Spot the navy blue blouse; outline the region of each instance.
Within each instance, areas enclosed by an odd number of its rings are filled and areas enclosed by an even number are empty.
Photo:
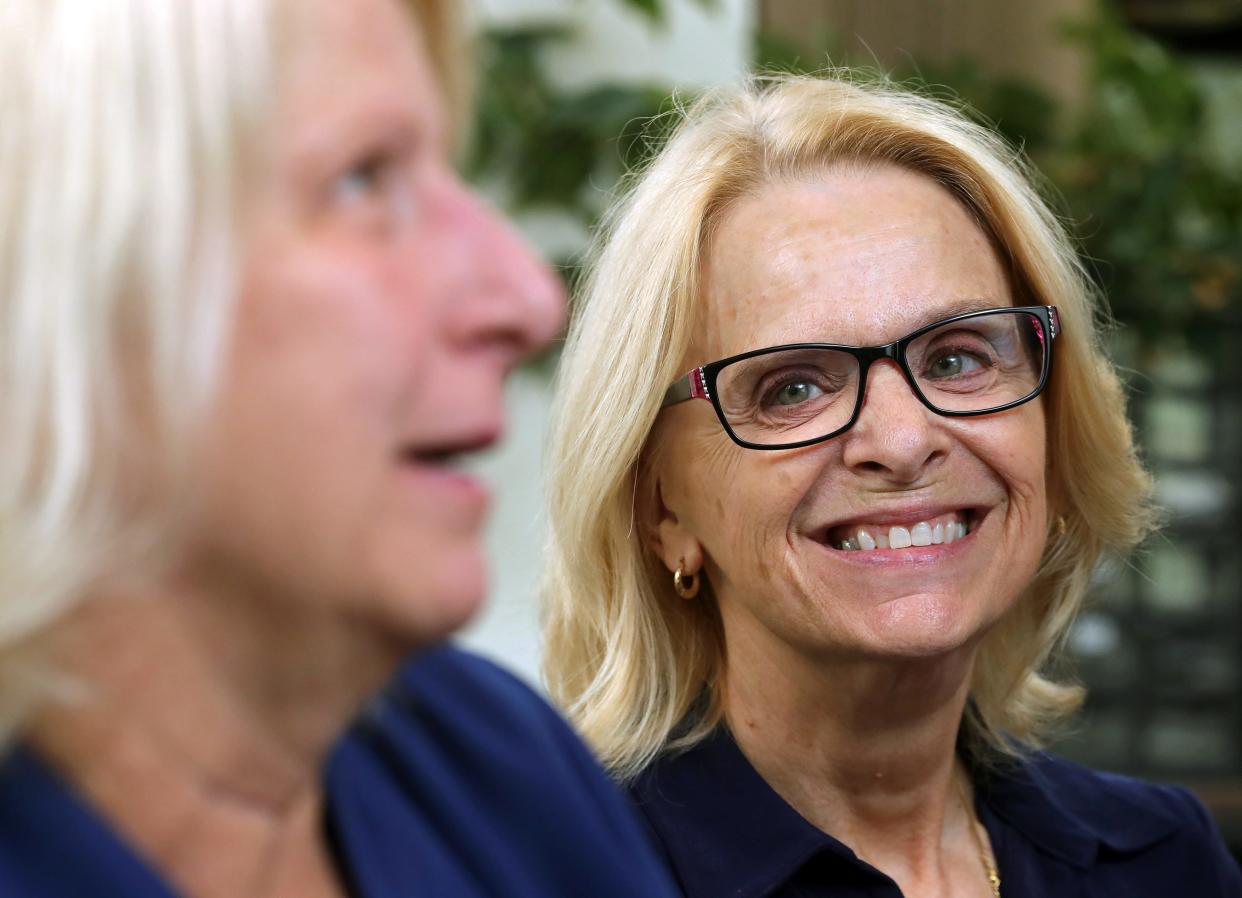
[[[998,864],[1003,898],[1242,898],[1242,875],[1203,806],[1183,788],[1145,784],[1128,778],[1098,773],[1044,753],[992,774],[977,783],[977,812],[989,835]],[[633,782],[630,790],[685,897],[702,898],[901,898],[896,882],[858,858],[849,848],[803,819],[756,772],[724,727],[710,738],[687,752],[660,758]]]
[[[488,663],[453,649],[442,648],[420,655],[369,708],[333,753],[325,772],[325,828],[349,893],[359,898],[503,896],[507,898],[672,898],[676,893],[627,805],[559,716],[520,682]],[[0,764],[0,895],[4,898],[107,898],[174,898],[173,890],[32,752],[19,748]]]

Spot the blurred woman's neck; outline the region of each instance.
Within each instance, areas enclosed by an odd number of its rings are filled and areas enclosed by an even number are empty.
[[[153,594],[98,597],[85,603],[64,625],[57,644],[59,667],[83,686],[78,700],[48,707],[35,721],[29,737],[32,744],[188,896],[212,896],[338,893],[321,835],[320,771],[330,747],[366,698],[392,673],[401,652],[329,613],[288,608],[239,596],[206,595],[185,586]]]

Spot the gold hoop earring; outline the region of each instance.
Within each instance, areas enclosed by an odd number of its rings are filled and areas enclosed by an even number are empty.
[[[1054,531],[1056,538],[1060,539],[1065,536],[1067,529],[1067,522],[1064,516],[1058,514],[1054,520]]]
[[[674,588],[678,595],[683,599],[689,600],[694,598],[698,594],[700,586],[700,580],[698,576],[693,574],[684,574],[682,565],[679,565],[674,574]]]

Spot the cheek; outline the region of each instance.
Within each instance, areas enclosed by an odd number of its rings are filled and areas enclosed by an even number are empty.
[[[668,456],[669,462],[665,469],[674,473],[665,480],[672,488],[670,497],[681,520],[707,547],[722,529],[722,525],[736,510],[736,501],[733,497],[740,460],[731,447],[713,436],[706,438],[682,438]]]
[[[309,251],[271,254],[249,274],[239,301],[229,358],[208,436],[203,476],[208,490],[204,540],[221,545],[227,559],[274,566],[269,575],[282,578],[301,566],[315,568],[325,586],[339,584],[344,573],[334,569],[342,554],[363,552],[368,529],[380,510],[404,424],[402,411],[418,378],[419,338],[424,329],[417,304],[399,301],[396,276],[375,259],[316,245]]]
[[[424,355],[421,345],[429,329],[422,304],[411,302],[399,268],[386,263],[382,255],[317,246],[273,262],[242,296],[233,355],[234,371],[256,400],[264,399],[290,428],[305,417],[304,424],[329,431],[358,427],[373,430],[392,426],[388,419],[400,405],[404,391],[419,380],[414,367]]]
[[[1046,505],[1047,467],[1046,430],[1041,406],[1033,406],[1014,431],[1004,437],[993,456],[1000,458],[1000,473],[1014,501],[1020,503],[1036,517],[1041,526]]]
[[[718,439],[697,449],[694,458],[681,462],[693,464],[693,475],[687,485],[687,521],[704,548],[710,564],[718,570],[717,577],[736,584],[748,584],[753,588],[776,578],[787,549],[790,524],[796,509],[809,489],[809,482],[800,479],[791,459],[774,460],[761,452],[743,449],[726,440]]]
[[[427,304],[418,302],[409,282],[409,273],[386,253],[369,250],[325,247],[314,245],[273,261],[243,292],[238,325],[238,346],[244,350],[248,346],[270,357],[349,353],[364,357],[373,356],[376,350],[399,340],[415,343],[426,328]]]
[[[1047,438],[1045,417],[1041,403],[1037,401],[998,415],[956,420],[940,419],[953,429],[951,435],[956,451],[960,451],[960,462],[952,462],[961,477],[984,476],[1000,485],[1016,511],[1043,507],[1046,501],[1047,465]]]
[[[976,430],[974,442],[964,442],[976,458],[990,469],[990,475],[998,480],[1006,499],[1003,516],[996,531],[999,541],[994,550],[1009,559],[1009,563],[994,567],[994,575],[1000,578],[998,594],[1017,594],[1034,575],[1043,553],[1047,523],[1047,462],[1045,425],[1042,410],[1033,405],[1028,414],[1012,420],[996,419],[994,429]]]

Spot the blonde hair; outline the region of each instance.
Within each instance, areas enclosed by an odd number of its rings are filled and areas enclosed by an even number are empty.
[[[712,602],[677,602],[669,574],[646,544],[642,515],[655,506],[645,453],[665,387],[680,374],[698,304],[700,265],[713,227],[736,199],[771,181],[806,176],[836,162],[894,164],[928,176],[958,197],[994,241],[1023,304],[1056,304],[1064,327],[1045,401],[1049,419],[1049,505],[1065,526],[1051,528],[1040,567],[1020,601],[982,643],[962,736],[980,760],[1036,744],[1049,725],[1078,708],[1082,690],[1050,680],[1043,672],[1078,610],[1101,551],[1131,549],[1152,526],[1149,478],[1136,457],[1119,382],[1100,345],[1101,304],[1064,229],[1034,188],[1035,177],[1016,151],[944,102],[838,74],[826,77],[768,76],[710,94],[682,113],[672,136],[612,213],[601,232],[559,369],[549,461],[551,538],[543,585],[546,618],[544,672],[551,692],[616,776],[631,777],[661,752],[691,746],[721,722],[719,688],[724,661],[723,634]]]
[[[191,454],[216,382],[231,324],[246,193],[262,156],[260,143],[275,89],[274,1],[238,0],[6,0],[0,7],[0,481],[0,744],[7,740],[55,681],[41,660],[56,623],[100,584],[158,566],[168,554],[192,477]],[[428,49],[447,87],[457,83],[452,5],[446,0],[413,0],[411,6],[424,27]]]
[[[474,87],[473,73],[474,47],[468,40],[463,21],[463,4],[454,0],[406,0],[406,6],[411,10],[420,26],[424,43],[444,97],[452,132],[459,149],[467,137],[470,123],[467,119]]]

